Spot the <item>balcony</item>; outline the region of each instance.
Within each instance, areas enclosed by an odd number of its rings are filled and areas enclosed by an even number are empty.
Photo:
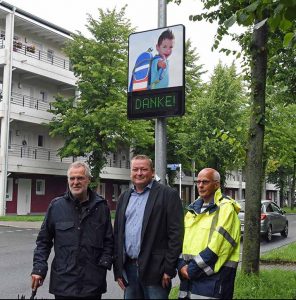
[[[130,169],[130,161],[126,160],[115,160],[111,158],[107,157],[106,159],[107,163],[105,166],[106,167],[121,168]]]
[[[15,157],[28,159],[39,160],[44,160],[54,162],[71,163],[73,162],[77,159],[73,157],[62,158],[58,155],[58,151],[57,150],[42,148],[34,146],[12,144],[10,145],[9,146],[9,156],[11,157]]]
[[[35,146],[22,145],[14,144],[9,144],[9,156],[14,157],[28,159],[48,161],[54,162],[71,163],[78,159],[75,157],[71,157],[61,158],[58,154],[58,150],[43,148]],[[107,157],[107,163],[105,167],[121,168],[130,169],[130,161],[124,160],[114,160]]]
[[[71,71],[72,71],[71,65],[69,60],[53,55],[52,53],[36,49],[34,45],[28,45],[23,43],[19,41],[14,40],[13,47],[13,51],[43,62],[47,63],[66,70]],[[2,36],[0,39],[0,48],[4,48],[5,46],[4,41],[5,37]]]
[[[47,111],[52,108],[51,103],[48,103],[36,98],[21,94],[13,92],[11,94],[11,104],[15,104],[21,106],[43,111]]]

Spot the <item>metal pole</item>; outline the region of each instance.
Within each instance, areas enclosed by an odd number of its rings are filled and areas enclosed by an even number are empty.
[[[239,179],[239,183],[238,196],[238,200],[242,200],[242,171],[240,168],[238,171]]]
[[[195,162],[196,161],[192,160],[192,177],[193,183],[192,188],[191,203],[195,201]]]
[[[179,188],[180,186],[179,190],[180,188],[179,193],[180,199],[182,199],[182,164],[179,164]]]
[[[8,162],[8,150],[9,138],[10,116],[10,102],[11,94],[12,72],[12,55],[13,47],[14,25],[14,20],[15,8],[13,7],[12,11],[6,15],[5,46],[5,61],[3,75],[3,98],[4,116],[1,123],[1,144],[0,155],[2,159],[1,165],[0,188],[0,215],[2,216],[6,214],[6,194],[7,184]]]
[[[166,144],[167,140],[166,135],[166,118],[157,118],[155,124],[155,170],[157,175],[160,179],[160,183],[166,184],[166,169],[167,159],[166,152],[167,154]],[[158,28],[165,27],[166,25],[166,0],[158,0]]]

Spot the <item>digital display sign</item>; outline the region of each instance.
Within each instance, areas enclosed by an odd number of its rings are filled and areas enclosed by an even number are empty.
[[[182,89],[174,88],[169,89],[171,90],[165,91],[151,92],[147,91],[146,93],[134,93],[134,95],[130,95],[128,103],[128,112],[129,118],[134,119],[146,118],[165,117],[169,117],[179,115],[183,115],[185,110],[183,93]]]
[[[163,117],[182,116],[185,111],[185,80],[184,57],[185,41],[185,28],[182,24],[143,32],[134,33],[129,36],[128,96],[127,103],[127,114],[129,119],[139,119]]]

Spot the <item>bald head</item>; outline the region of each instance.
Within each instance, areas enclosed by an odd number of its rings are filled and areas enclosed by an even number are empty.
[[[201,174],[205,174],[211,178],[211,180],[214,180],[219,182],[220,184],[220,176],[219,172],[212,168],[205,168],[201,170],[198,175]]]
[[[197,180],[197,186],[199,194],[199,196],[205,201],[203,202],[209,203],[214,197],[215,192],[220,188],[220,175],[215,169],[211,168],[204,168],[198,173]]]

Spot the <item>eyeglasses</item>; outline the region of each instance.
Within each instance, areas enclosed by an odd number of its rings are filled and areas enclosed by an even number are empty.
[[[204,184],[202,185],[207,185],[211,182],[217,182],[217,180],[198,180],[196,181],[197,185]]]

